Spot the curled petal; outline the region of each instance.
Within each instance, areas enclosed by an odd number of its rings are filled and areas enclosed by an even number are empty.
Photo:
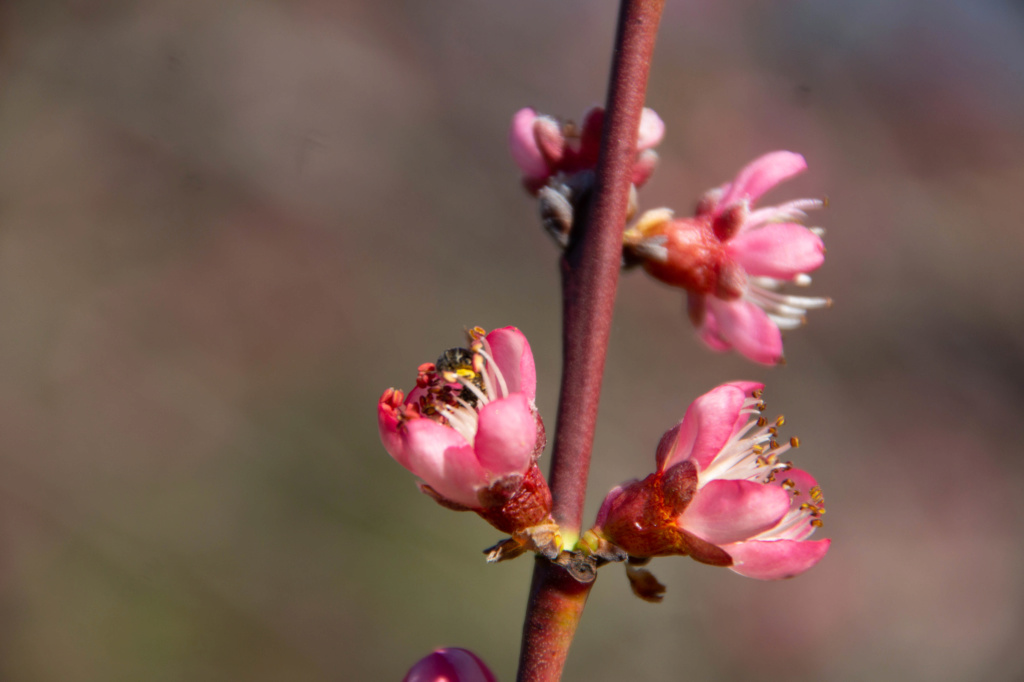
[[[508,139],[510,151],[513,159],[525,176],[529,178],[540,179],[547,177],[549,173],[547,164],[538,146],[534,132],[534,123],[538,117],[535,111],[530,108],[525,108],[518,111],[513,117]]]
[[[419,477],[442,496],[471,508],[479,507],[476,490],[487,482],[486,473],[478,461],[473,448],[456,430],[424,418],[408,420],[400,432],[404,441],[402,452],[405,460],[395,458],[400,464]]]
[[[779,328],[762,309],[750,302],[743,299],[728,302],[715,298],[709,298],[706,320],[713,319],[717,326],[716,336],[750,359],[763,364],[777,364],[782,357],[782,340]]]
[[[749,275],[770,277],[789,281],[800,274],[809,272],[819,267],[824,262],[824,246],[821,238],[804,226],[793,223],[777,223],[743,233],[728,242],[726,247],[731,256],[740,263]]]
[[[502,373],[510,393],[523,392],[532,402],[536,396],[536,368],[530,344],[520,330],[514,327],[507,327],[494,330],[486,336],[495,363]]]
[[[776,185],[798,174],[806,169],[806,162],[801,155],[786,151],[777,151],[763,155],[743,168],[729,186],[719,205],[723,208],[740,201],[754,202],[762,195]]]
[[[740,385],[727,384],[718,387],[698,398],[690,405],[682,421],[677,428],[667,432],[659,446],[657,455],[658,469],[664,470],[686,459],[692,460],[699,470],[704,469],[719,452],[735,431],[747,395]]]
[[[522,473],[532,464],[538,435],[536,418],[526,395],[522,393],[514,393],[505,398],[494,401],[481,408],[479,414],[479,424],[475,439],[476,456],[480,465],[493,477],[514,473]]]
[[[721,545],[747,540],[776,525],[790,509],[790,494],[781,488],[747,480],[716,480],[710,482],[701,489],[679,519],[679,525],[686,530],[714,544]]]
[[[437,650],[415,664],[403,679],[403,682],[496,682],[496,678],[479,657],[466,649],[456,648],[446,648]]]
[[[638,134],[637,147],[638,152],[647,150],[656,146],[662,141],[665,131],[665,124],[655,111],[645,107],[642,111]]]
[[[722,547],[733,559],[732,570],[747,577],[764,580],[775,580],[793,577],[809,569],[821,560],[828,551],[830,540],[826,539],[816,541],[768,540],[734,543]]]

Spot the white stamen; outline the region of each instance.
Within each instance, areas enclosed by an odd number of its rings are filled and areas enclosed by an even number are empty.
[[[756,210],[749,215],[744,226],[744,230],[757,228],[769,223],[790,222],[800,222],[808,217],[806,211],[817,210],[824,207],[824,202],[819,199],[797,199],[777,206],[767,207]]]
[[[506,397],[509,393],[507,384],[500,369],[488,352],[481,348],[478,352],[483,356],[487,363],[486,369],[490,369],[493,373],[499,385],[501,391],[499,397]]]
[[[438,410],[445,418],[451,427],[457,431],[465,438],[468,443],[473,443],[474,441],[477,429],[477,413],[474,409],[465,410],[457,409],[447,405],[442,407]]]
[[[768,312],[768,317],[782,330],[790,330],[800,328],[806,321],[801,317],[800,318],[782,317]]]

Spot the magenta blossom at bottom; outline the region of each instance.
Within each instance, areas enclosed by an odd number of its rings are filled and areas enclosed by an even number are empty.
[[[460,648],[445,648],[437,650],[420,660],[412,667],[404,678],[402,682],[496,682],[496,678],[480,658],[468,650]]]
[[[632,481],[612,490],[602,505],[594,532],[638,558],[682,554],[712,565],[728,566],[743,576],[768,580],[794,577],[815,565],[826,554],[831,540],[809,540],[825,514],[824,498],[813,476],[781,458],[799,442],[794,438],[780,444],[776,437],[783,418],[768,422],[763,416],[762,385],[754,382],[735,382],[722,385],[697,399],[689,407],[682,421],[663,436],[657,450],[657,471],[641,481]]]

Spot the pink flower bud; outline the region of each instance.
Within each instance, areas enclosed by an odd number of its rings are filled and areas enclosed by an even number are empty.
[[[509,135],[509,146],[512,157],[522,173],[524,184],[533,195],[553,177],[558,175],[569,176],[595,169],[598,159],[604,119],[604,109],[598,105],[586,111],[579,126],[571,122],[560,123],[553,117],[538,114],[531,108],[520,109],[513,117]],[[644,108],[638,130],[637,157],[633,175],[634,185],[641,186],[651,177],[659,157],[652,150],[664,137],[665,125],[653,110]]]
[[[446,648],[437,650],[416,663],[409,671],[402,682],[496,682],[496,678],[480,658],[468,650],[459,648]]]
[[[534,110],[529,108],[520,109],[513,117],[509,135],[509,148],[514,161],[519,167],[525,178],[533,180],[540,179],[546,179],[550,173],[547,163],[539,148],[534,132],[534,124],[539,118]]]
[[[751,382],[733,382],[719,387],[693,401],[681,422],[664,435],[657,449],[657,471],[641,481],[631,481],[611,491],[602,505],[594,531],[632,556],[641,558],[674,554],[691,556],[702,563],[729,566],[739,574],[760,579],[790,578],[814,566],[827,552],[830,540],[808,540],[825,514],[824,498],[814,478],[780,457],[800,444],[794,437],[784,444],[776,440],[783,418],[770,422],[763,418],[762,385]]]
[[[743,168],[732,182],[704,194],[693,217],[675,219],[667,208],[646,212],[624,236],[625,249],[642,261],[646,272],[665,283],[685,289],[689,296],[689,307],[700,337],[716,351],[733,348],[754,361],[766,364],[779,363],[783,357],[781,331],[801,327],[808,310],[830,306],[831,299],[783,294],[779,290],[788,281],[805,287],[811,280],[809,273],[824,263],[824,248],[818,228],[808,228],[799,223],[807,217],[807,211],[825,206],[822,200],[802,199],[752,211],[752,203],[773,186],[803,171],[807,167],[802,155],[781,151],[764,155]]]
[[[407,396],[393,388],[385,391],[378,403],[379,432],[386,451],[399,463],[424,481],[422,489],[446,507],[475,510],[501,531],[512,533],[546,520],[551,506],[550,492],[535,463],[545,445],[544,427],[535,405],[536,381],[532,352],[524,335],[512,326],[486,333],[481,328],[470,330],[468,348],[455,348],[445,351],[436,362],[420,365],[417,383]]]

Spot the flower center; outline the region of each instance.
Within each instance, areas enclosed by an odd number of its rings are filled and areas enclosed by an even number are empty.
[[[785,423],[784,417],[780,416],[771,423],[760,414],[766,409],[759,393],[746,400],[739,414],[757,415],[729,439],[720,452],[699,475],[699,487],[713,480],[721,479],[734,480],[749,480],[765,483],[773,483],[778,472],[784,472],[792,468],[792,462],[782,461],[780,457],[792,448],[799,446],[799,439],[795,437],[784,443],[778,441],[778,429]]]
[[[766,484],[773,483],[793,467],[792,462],[782,460],[781,456],[791,449],[800,446],[799,438],[793,437],[781,444],[778,440],[778,430],[786,421],[781,415],[772,422],[760,415],[766,408],[759,392],[746,400],[740,413],[758,415],[732,436],[708,467],[698,474],[698,489],[713,480],[748,480]],[[816,485],[802,491],[793,478],[784,478],[779,485],[791,494],[791,507],[779,524],[763,534],[765,538],[779,539],[798,536],[808,523],[815,528],[823,526],[821,518],[825,513],[824,497],[820,487]]]
[[[494,400],[506,397],[509,393],[506,381],[500,369],[494,361],[483,329],[476,327],[467,332],[468,348],[458,347],[445,350],[435,363],[426,363],[420,366],[417,387],[423,391],[416,404],[419,415],[455,429],[470,443],[474,442],[479,420],[479,410]]]

